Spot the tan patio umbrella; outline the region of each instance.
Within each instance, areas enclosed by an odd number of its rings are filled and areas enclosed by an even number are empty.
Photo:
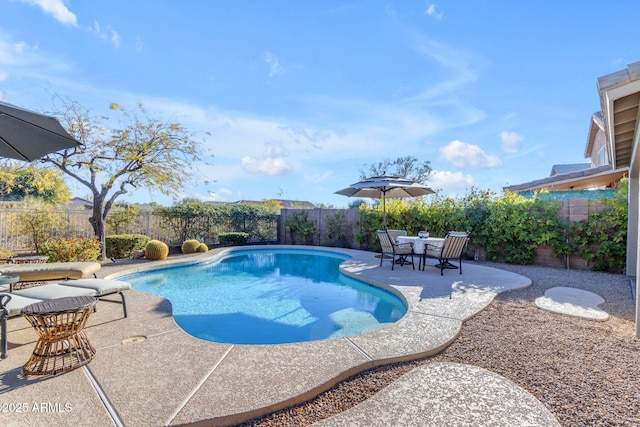
[[[54,117],[47,116],[6,103],[0,101],[0,157],[9,158],[26,161],[36,160],[50,153],[80,145],[80,143],[69,134]]]
[[[383,225],[386,230],[386,198],[393,198],[417,197],[435,193],[432,189],[414,181],[398,176],[376,176],[368,178],[353,184],[346,188],[334,193],[350,197],[359,197],[381,199],[383,206]]]

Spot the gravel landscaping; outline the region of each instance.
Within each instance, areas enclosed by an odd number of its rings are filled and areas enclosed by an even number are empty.
[[[434,362],[459,362],[482,367],[512,380],[540,400],[564,426],[640,426],[640,340],[634,338],[635,327],[634,322],[635,312],[629,280],[626,276],[584,271],[485,263],[489,266],[516,272],[532,279],[534,285],[524,290],[507,292],[499,297],[486,309],[465,323],[460,337],[440,354],[414,361],[389,365],[363,372],[339,384],[308,402],[243,424],[247,426],[305,426],[343,411],[367,399],[415,367]],[[596,293],[606,300],[600,307],[612,316],[606,321],[600,322],[547,312],[536,307],[534,300],[543,295],[545,290],[558,286],[575,287]]]

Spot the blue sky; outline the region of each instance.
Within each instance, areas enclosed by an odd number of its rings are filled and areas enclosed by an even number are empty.
[[[470,187],[500,191],[504,186],[546,177],[554,164],[587,162],[584,153],[591,114],[600,109],[596,79],[638,61],[640,2],[634,0],[602,1],[391,1],[274,1],[51,0],[0,0],[0,99],[35,111],[50,111],[52,93],[71,98],[97,113],[105,112],[114,101],[133,111],[139,100],[157,117],[177,120],[194,132],[210,132],[205,144],[213,156],[209,165],[195,165],[196,181],[181,196],[224,201],[286,198],[346,207],[351,200],[332,193],[357,181],[364,165],[408,155],[431,162],[434,172],[428,184],[445,195],[464,195]],[[172,199],[140,189],[118,200],[172,204]],[[77,197],[89,194],[84,189],[75,189]]]

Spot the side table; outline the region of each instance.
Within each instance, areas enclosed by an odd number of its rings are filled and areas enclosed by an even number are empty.
[[[39,336],[31,357],[23,367],[22,372],[26,375],[55,375],[73,370],[89,363],[92,359],[96,352],[95,348],[91,345],[84,331],[85,326],[98,301],[95,297],[79,296],[47,300],[27,306],[22,309],[22,314],[35,329]]]
[[[15,275],[8,275],[0,274],[0,285],[9,285],[9,292],[13,292],[13,285],[19,281],[19,276]]]

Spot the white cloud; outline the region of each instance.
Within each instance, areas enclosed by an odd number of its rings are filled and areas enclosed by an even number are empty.
[[[265,157],[269,158],[280,157],[286,157],[288,154],[285,148],[279,144],[275,144],[271,145],[272,144],[268,145],[266,150]]]
[[[62,0],[21,0],[23,3],[40,7],[45,13],[50,15],[59,22],[65,25],[77,26],[77,19],[75,14],[68,9]]]
[[[441,191],[449,195],[457,195],[461,196],[465,194],[467,190],[477,185],[474,179],[471,175],[462,172],[440,171],[433,171],[429,178],[427,185],[437,191]]]
[[[181,194],[181,198],[194,198],[203,201],[230,201],[233,196],[234,192],[228,189],[222,188],[210,191],[206,194],[198,192],[192,193],[185,193]]]
[[[258,159],[246,156],[241,159],[242,168],[249,173],[272,176],[285,174],[291,171],[292,167],[287,163],[285,159],[279,158],[268,158]]]
[[[269,79],[275,76],[286,73],[287,69],[282,66],[278,58],[270,52],[266,52],[264,57],[266,63],[270,66]]]
[[[102,29],[101,25],[96,21],[94,21],[94,26],[88,28],[88,31],[92,33],[102,40],[108,42],[112,43],[118,49],[120,42],[120,37],[119,33],[114,30],[109,26],[106,27],[106,29]]]
[[[491,168],[499,166],[503,163],[501,161],[497,156],[489,155],[482,150],[479,146],[471,144],[464,143],[458,140],[454,140],[446,146],[439,148],[440,158],[449,161],[459,168],[469,168],[476,169]]]
[[[249,173],[261,175],[273,176],[282,175],[290,172],[293,168],[284,158],[288,156],[289,154],[284,146],[279,143],[266,143],[265,152],[262,158],[256,158],[249,156],[245,156],[241,158],[241,163],[242,169]]]
[[[11,42],[2,39],[7,36],[0,31],[0,64],[7,65],[21,65],[26,62],[30,62],[31,55],[33,51],[37,50],[37,46],[31,46],[23,42]]]
[[[433,3],[427,2],[426,1],[427,8],[424,13],[426,15],[434,17],[436,20],[440,20],[443,17],[444,13],[437,10],[437,5]]]
[[[482,65],[481,59],[472,53],[466,51],[460,50],[448,45],[429,38],[422,34],[416,34],[415,50],[423,54],[448,71],[449,75],[445,80],[435,83],[426,88],[416,99],[432,99],[444,97],[443,99],[452,99],[451,93],[456,93],[477,80],[477,74]],[[460,102],[452,100],[449,102]]]
[[[502,143],[502,151],[509,153],[514,153],[518,152],[519,147],[519,143],[523,140],[523,137],[514,132],[508,131],[502,131],[500,136]]]
[[[120,40],[120,36],[116,31],[112,31],[111,34],[111,41],[117,49],[118,46],[119,48]]]
[[[223,188],[221,188],[216,190],[209,193],[210,200],[215,201],[228,201],[233,196],[234,192],[231,190]]]
[[[379,123],[368,129],[366,123],[356,121],[345,125],[350,127],[336,131],[332,129],[286,119],[253,116],[239,112],[222,112],[202,109],[177,103],[162,104],[144,100],[145,107],[155,106],[185,122],[191,128],[207,130],[211,132],[212,137],[208,138],[211,149],[217,160],[236,161],[243,157],[254,158],[266,157],[271,158],[287,156],[290,163],[295,163],[295,169],[299,169],[304,162],[324,158],[356,159],[360,162],[363,153],[381,152],[383,157],[391,155],[380,150],[394,150],[393,146],[396,141],[414,139],[405,132],[392,132],[393,126],[381,128]],[[256,155],[264,152],[265,147],[272,152]],[[340,127],[340,124],[333,123],[332,126]]]
[[[5,32],[0,29],[0,67],[4,80],[9,81],[17,75],[23,80],[54,82],[61,72],[67,72],[75,67],[65,56],[52,54],[41,50],[37,44],[30,44],[20,41],[12,39],[12,35]]]

